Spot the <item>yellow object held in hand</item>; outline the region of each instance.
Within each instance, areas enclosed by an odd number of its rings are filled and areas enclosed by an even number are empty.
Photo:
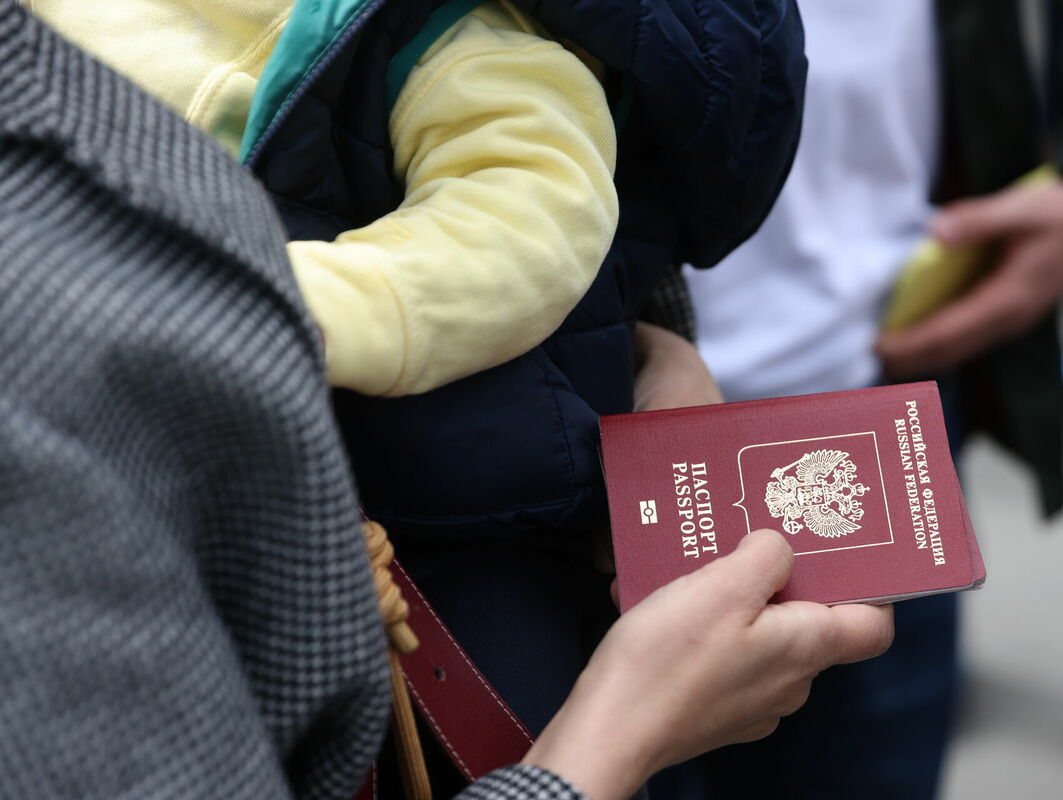
[[[885,332],[898,331],[914,325],[965,292],[978,278],[992,255],[993,245],[948,246],[928,237],[921,241],[899,274],[884,316],[882,327]],[[1058,174],[1052,165],[1042,165],[1016,181],[1014,185],[1034,184],[1056,178]]]

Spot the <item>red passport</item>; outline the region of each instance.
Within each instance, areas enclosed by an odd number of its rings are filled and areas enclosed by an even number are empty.
[[[610,416],[601,419],[601,451],[609,501],[621,609],[628,610],[659,586],[733,551],[742,537],[761,527],[783,531],[795,553],[793,576],[776,600],[802,599],[831,604],[855,602],[881,603],[918,596],[976,588],[985,580],[985,570],[951,459],[936,383],[928,382],[840,392]]]

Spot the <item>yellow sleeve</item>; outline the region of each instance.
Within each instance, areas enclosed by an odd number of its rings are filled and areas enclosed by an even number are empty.
[[[324,334],[330,382],[368,394],[394,396],[422,392],[504,362],[531,349],[553,332],[589,287],[614,236],[618,210],[612,175],[615,164],[615,133],[602,88],[586,66],[557,43],[541,37],[516,10],[504,3],[489,3],[460,20],[425,54],[404,85],[389,120],[397,174],[407,187],[401,208],[366,227],[341,234],[334,242],[293,242],[288,247],[302,291]]]

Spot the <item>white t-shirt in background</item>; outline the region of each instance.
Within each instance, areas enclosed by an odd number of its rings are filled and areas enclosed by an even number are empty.
[[[810,65],[802,136],[794,167],[779,200],[760,231],[712,271],[687,270],[698,318],[698,346],[729,400],[856,388],[876,382],[879,367],[871,349],[882,309],[895,276],[924,232],[931,207],[927,199],[935,171],[938,130],[937,64],[932,0],[806,0],[801,6]]]

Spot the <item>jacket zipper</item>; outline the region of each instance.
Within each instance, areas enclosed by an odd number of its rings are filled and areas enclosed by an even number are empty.
[[[315,83],[318,76],[330,65],[337,55],[372,16],[378,8],[384,4],[385,0],[372,0],[350,22],[340,36],[333,41],[328,50],[302,78],[297,86],[290,94],[245,158],[245,165],[253,171],[255,167],[257,159],[279,127],[283,124],[292,109],[311,86]]]

